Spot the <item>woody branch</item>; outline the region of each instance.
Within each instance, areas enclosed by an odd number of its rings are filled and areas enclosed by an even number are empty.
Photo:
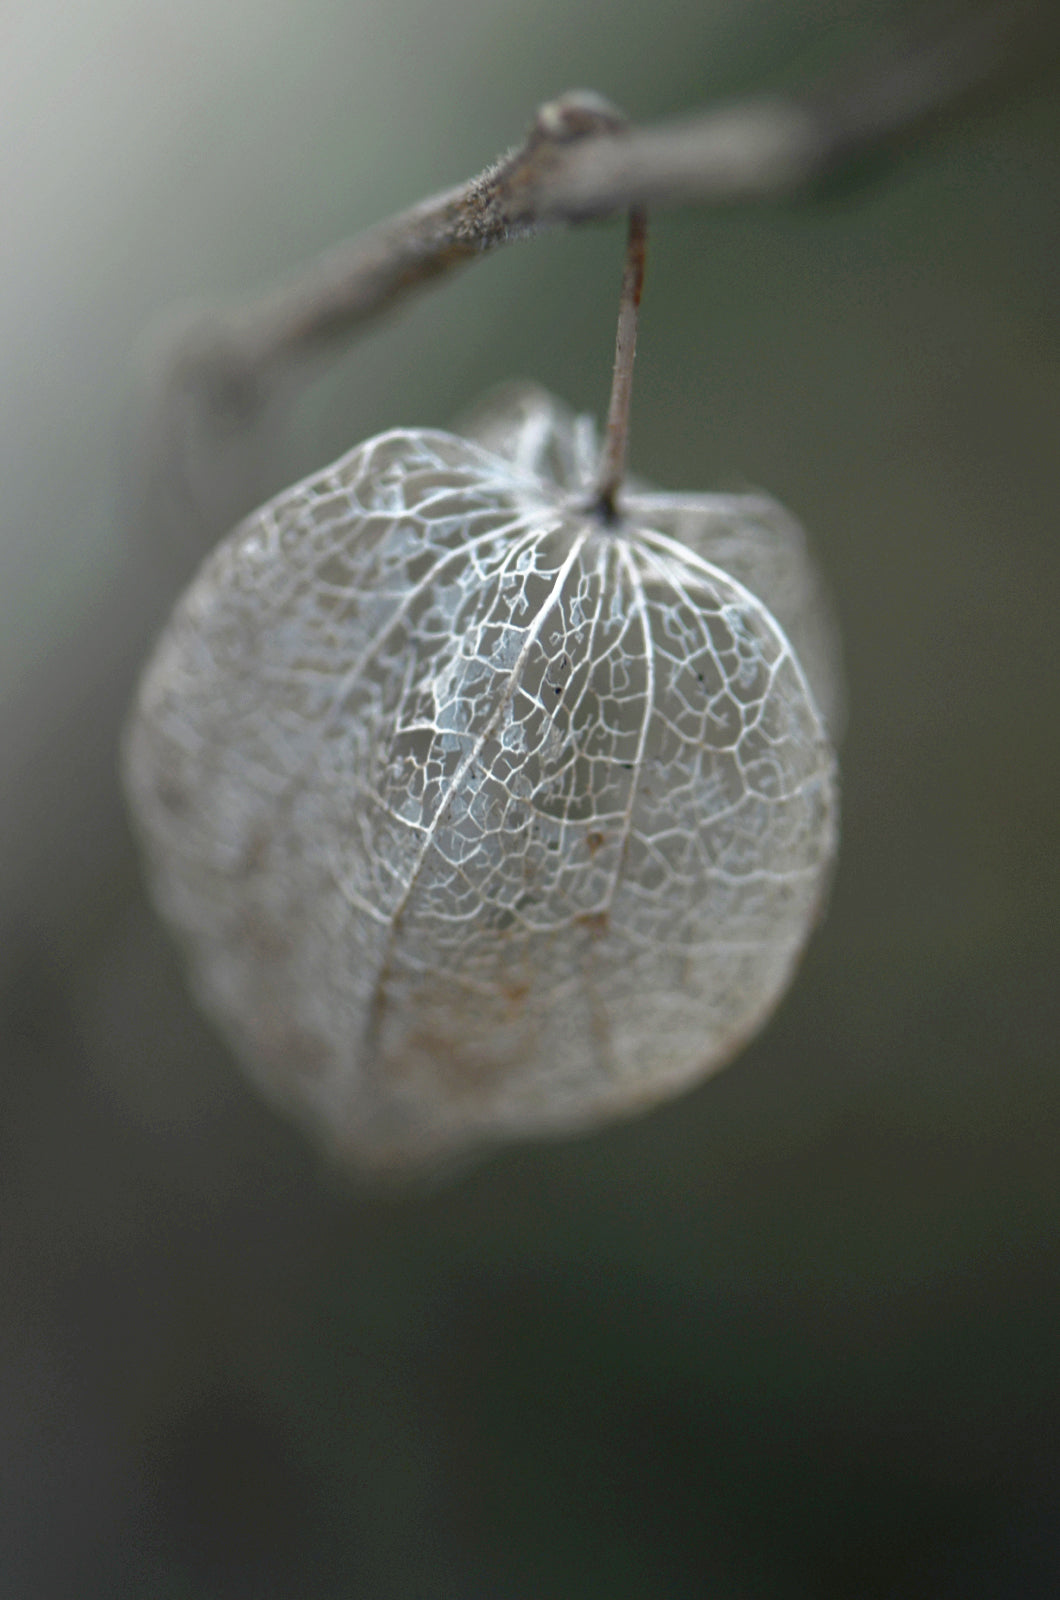
[[[316,357],[337,348],[416,291],[504,245],[559,225],[578,224],[635,209],[694,203],[716,207],[809,195],[828,180],[849,175],[870,157],[874,171],[888,156],[925,141],[1024,78],[1055,63],[1060,42],[1051,9],[1039,3],[1001,0],[902,41],[893,51],[847,67],[839,77],[806,94],[761,97],[647,127],[635,127],[598,95],[572,92],[540,108],[523,143],[470,181],[432,197],[330,250],[290,284],[246,307],[212,313],[185,337],[170,358],[165,385],[170,402],[208,426],[210,414],[235,428],[251,425],[283,381],[306,375]],[[166,428],[152,446],[158,457],[175,452]]]

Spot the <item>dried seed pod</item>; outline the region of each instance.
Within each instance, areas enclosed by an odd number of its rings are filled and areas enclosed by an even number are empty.
[[[836,843],[835,763],[823,716],[835,704],[830,634],[798,526],[766,498],[627,492],[615,523],[586,508],[597,454],[591,428],[537,390],[518,389],[469,422],[470,437],[415,429],[386,432],[270,502],[221,542],[179,604],[146,671],[126,740],[126,781],[160,911],[182,939],[202,1005],[226,1031],[251,1076],[344,1154],[370,1168],[426,1163],[487,1142],[581,1128],[650,1105],[723,1064],[761,1026],[782,993],[817,913]]]

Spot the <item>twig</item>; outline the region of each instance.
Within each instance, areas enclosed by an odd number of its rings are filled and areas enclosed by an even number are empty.
[[[950,124],[983,96],[1003,90],[1012,74],[1039,69],[1056,55],[1057,41],[1044,4],[1001,0],[917,39],[906,38],[902,48],[814,94],[761,98],[641,129],[632,129],[617,110],[595,94],[575,91],[540,109],[523,144],[471,181],[423,202],[330,251],[292,283],[247,308],[213,314],[182,342],[169,365],[160,434],[152,448],[172,491],[174,474],[190,483],[189,439],[215,433],[240,434],[264,416],[282,381],[400,304],[409,294],[507,243],[560,224],[576,224],[630,210],[693,202],[716,206],[781,199],[813,191],[818,184]]]
[[[605,444],[602,454],[596,504],[605,521],[614,521],[617,515],[617,496],[625,471],[631,408],[633,369],[636,350],[638,316],[645,274],[647,227],[645,211],[635,207],[630,214],[626,259],[620,297],[613,379]]]

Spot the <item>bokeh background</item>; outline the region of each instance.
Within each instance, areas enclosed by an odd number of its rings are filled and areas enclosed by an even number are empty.
[[[442,1188],[378,1196],[340,1175],[258,1101],[186,999],[176,958],[145,903],[115,781],[116,739],[140,659],[201,548],[134,510],[154,329],[183,303],[238,299],[290,275],[318,249],[475,170],[518,137],[537,103],[571,86],[593,86],[645,121],[762,87],[792,86],[884,44],[917,7],[858,0],[621,0],[573,6],[512,0],[179,0],[7,0],[0,20],[0,1594],[16,1597],[607,1597],[1038,1597],[1060,1593],[1060,1077],[1057,920],[1060,115],[1055,72],[881,179],[816,202],[716,215],[691,209],[655,220],[637,380],[633,466],[665,487],[763,484],[812,529],[843,626],[849,686],[843,850],[830,913],[781,1012],[737,1065],[677,1103],[595,1137],[508,1151]],[[446,423],[494,381],[525,374],[585,410],[605,407],[623,229],[615,223],[502,251],[376,330],[306,397],[265,467],[272,488],[385,426]]]

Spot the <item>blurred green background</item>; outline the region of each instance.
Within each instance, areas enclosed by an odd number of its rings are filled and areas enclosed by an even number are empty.
[[[238,299],[291,274],[318,249],[477,169],[520,135],[536,104],[571,86],[595,87],[644,121],[763,87],[795,85],[883,45],[917,6],[762,0],[549,3],[328,0],[12,2],[0,10],[0,1142],[0,1593],[17,1598],[292,1596],[535,1600],[539,1597],[1042,1597],[1060,1593],[1060,1109],[1057,905],[1060,112],[1055,73],[871,186],[815,203],[720,214],[684,210],[655,220],[637,376],[633,467],[667,488],[762,484],[811,528],[842,619],[849,683],[842,856],[830,914],[776,1020],[735,1066],[678,1103],[593,1138],[505,1152],[449,1186],[380,1198],[333,1172],[249,1090],[186,998],[176,958],[145,904],[115,781],[116,741],[139,661],[200,550],[130,515],[151,330],[181,302]],[[375,331],[308,397],[268,467],[271,488],[393,423],[443,425],[498,379],[532,376],[581,409],[605,408],[623,230],[615,223],[503,251]]]

